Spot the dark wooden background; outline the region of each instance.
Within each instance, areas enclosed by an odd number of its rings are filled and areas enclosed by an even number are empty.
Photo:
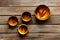
[[[0,0],[0,40],[60,40],[60,0]],[[27,25],[29,29],[29,33],[24,37],[23,38],[19,37],[19,34],[17,33],[17,29],[18,26],[15,27],[17,28],[12,29],[9,28],[8,23],[8,19],[11,15],[12,16],[16,15],[19,20],[19,24],[18,25],[22,24],[22,22],[20,18],[22,13],[24,12],[27,11],[31,13],[32,15],[32,21],[28,24]],[[42,5],[42,4],[46,5],[50,8],[51,14],[50,18],[45,22],[41,23],[37,23],[34,16],[34,12],[36,8],[38,5]]]

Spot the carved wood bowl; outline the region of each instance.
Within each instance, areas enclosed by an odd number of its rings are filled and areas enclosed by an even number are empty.
[[[35,12],[35,16],[38,20],[42,20],[43,21],[48,19],[50,15],[50,9],[45,5],[40,5],[36,8]]]
[[[11,16],[10,18],[9,16],[8,22],[9,26],[16,26],[18,23],[18,21],[17,17],[13,16]]]
[[[26,35],[28,33],[28,29],[26,25],[24,24],[22,24],[18,26],[18,33],[22,35]]]
[[[28,12],[24,12],[21,17],[22,21],[27,22],[31,21],[32,17],[30,13]]]

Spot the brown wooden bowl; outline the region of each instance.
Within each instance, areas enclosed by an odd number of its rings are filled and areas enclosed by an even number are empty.
[[[9,16],[8,22],[9,26],[16,26],[18,23],[18,21],[17,17],[13,16],[11,16],[10,18]]]
[[[30,13],[28,12],[24,12],[21,17],[22,21],[27,22],[31,21],[32,17]]]
[[[48,19],[50,15],[50,9],[45,5],[40,5],[36,8],[35,12],[35,16],[38,20],[42,20],[43,21]]]
[[[18,26],[18,33],[22,35],[26,35],[28,33],[28,29],[26,25],[24,24],[22,24]]]

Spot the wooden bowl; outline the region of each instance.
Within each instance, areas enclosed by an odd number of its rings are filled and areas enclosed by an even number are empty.
[[[16,26],[18,23],[18,21],[17,17],[13,16],[11,16],[10,18],[9,16],[8,22],[9,26]]]
[[[26,25],[24,24],[22,24],[18,26],[18,33],[22,35],[26,35],[28,33],[28,29]]]
[[[38,20],[42,20],[43,21],[48,19],[50,15],[50,9],[45,5],[40,5],[36,8],[35,12],[35,16]]]
[[[24,12],[21,17],[22,19],[22,21],[27,22],[31,21],[32,18],[30,13],[28,12]]]

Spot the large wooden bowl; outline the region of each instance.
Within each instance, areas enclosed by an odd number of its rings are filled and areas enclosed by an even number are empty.
[[[50,9],[45,5],[40,5],[36,8],[35,12],[35,16],[38,20],[42,20],[43,21],[48,19],[50,15]]]

